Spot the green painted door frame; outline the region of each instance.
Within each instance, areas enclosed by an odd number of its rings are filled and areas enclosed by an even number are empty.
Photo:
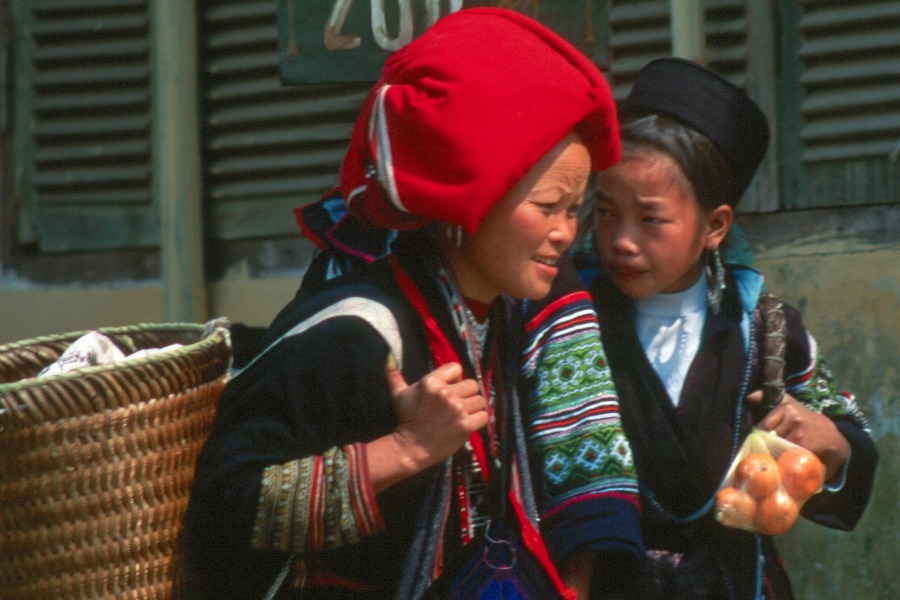
[[[670,0],[672,51],[673,56],[686,58],[702,64],[706,64],[705,21],[704,7],[702,0]]]
[[[164,319],[170,322],[203,322],[209,319],[204,270],[204,246],[198,105],[197,42],[197,9],[195,0],[149,0],[150,21],[152,133],[152,193],[155,203],[160,209],[160,245]]]

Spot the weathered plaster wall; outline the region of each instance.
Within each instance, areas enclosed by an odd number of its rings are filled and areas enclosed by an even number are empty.
[[[815,211],[740,219],[753,249],[757,267],[766,274],[771,290],[802,311],[805,323],[819,343],[839,387],[853,391],[869,419],[881,459],[871,504],[858,527],[852,532],[840,532],[802,522],[779,541],[800,600],[883,600],[900,598],[900,465],[900,310],[900,208]]]
[[[158,284],[137,284],[126,286],[97,286],[86,288],[30,288],[19,285],[13,287],[0,285],[0,344],[51,334],[86,330],[92,328],[131,325],[144,322],[164,322],[162,290]],[[211,284],[208,291],[212,316],[226,316],[233,321],[258,326],[267,326],[276,314],[296,292],[300,278],[296,276],[263,279],[249,278],[230,278]]]
[[[99,327],[129,325],[144,322],[160,322],[162,312],[162,296],[159,286],[137,285],[132,287],[75,289],[63,288],[30,289],[22,287],[0,288],[0,344],[52,334],[86,330]]]

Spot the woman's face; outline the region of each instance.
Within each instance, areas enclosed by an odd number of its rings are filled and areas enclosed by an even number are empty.
[[[582,204],[591,167],[590,155],[587,148],[577,135],[571,133],[531,168],[522,180],[513,187],[489,212],[476,232],[464,238],[460,249],[448,244],[447,257],[462,292],[468,298],[487,303],[503,293],[519,298],[540,299],[549,293],[551,284],[558,271],[557,262],[575,238],[577,213]]]
[[[667,154],[650,149],[642,149],[628,154],[616,165],[601,174],[598,179],[595,218],[595,239],[604,268],[623,293],[637,299],[686,289],[696,282],[701,272],[701,258],[704,250],[718,247],[731,224],[731,208],[724,204],[711,212],[703,211],[696,200],[692,187],[675,161]]]

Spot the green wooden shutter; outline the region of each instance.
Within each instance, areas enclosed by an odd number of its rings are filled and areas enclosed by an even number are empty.
[[[613,58],[611,76],[617,101],[623,99],[631,88],[634,79],[640,69],[653,59],[672,55],[672,47],[669,0],[613,0],[610,15],[610,50]],[[725,77],[734,84],[744,89],[748,89],[748,15],[743,0],[708,0],[705,4],[706,46],[706,66]]]
[[[318,198],[337,183],[338,170],[350,136],[352,125],[371,84],[344,84],[324,86],[285,86],[280,79],[277,61],[276,1],[268,0],[201,1],[201,82],[204,122],[203,154],[205,195],[211,214],[211,235],[224,240],[292,234],[298,232],[291,210]]]
[[[668,0],[613,0],[609,15],[609,25],[611,33],[609,38],[611,59],[610,78],[616,100],[622,100],[631,88],[634,78],[641,68],[653,59],[671,55],[671,42]]]
[[[16,17],[18,90],[16,99],[30,107],[30,114],[17,122],[16,162],[25,173],[17,176],[22,241],[35,241],[43,252],[102,249],[153,245],[158,243],[158,216],[150,195],[150,147],[148,21],[146,0],[14,0]]]
[[[754,97],[774,123],[776,113],[771,75],[775,49],[771,38],[773,25],[770,13],[761,6],[768,3],[745,2],[741,0],[708,0],[704,4],[705,22],[706,65]],[[613,0],[609,15],[611,66],[610,75],[616,100],[622,100],[627,95],[639,70],[651,60],[672,55],[671,13],[669,0]],[[770,156],[763,165],[754,183],[740,205],[741,212],[769,210],[777,205],[774,157]]]
[[[783,82],[785,136],[783,152],[786,188],[785,203],[791,209],[900,202],[900,52],[900,2],[893,0],[842,2],[812,0],[785,8],[783,28],[785,33],[782,71],[788,75]]]

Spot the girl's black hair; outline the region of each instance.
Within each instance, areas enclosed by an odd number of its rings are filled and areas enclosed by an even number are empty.
[[[625,121],[621,125],[621,135],[624,152],[648,147],[669,155],[679,166],[691,185],[697,200],[702,208],[712,210],[723,204],[733,205],[740,199],[727,197],[728,191],[734,189],[731,170],[718,148],[705,136],[673,119],[655,113],[638,117]]]

